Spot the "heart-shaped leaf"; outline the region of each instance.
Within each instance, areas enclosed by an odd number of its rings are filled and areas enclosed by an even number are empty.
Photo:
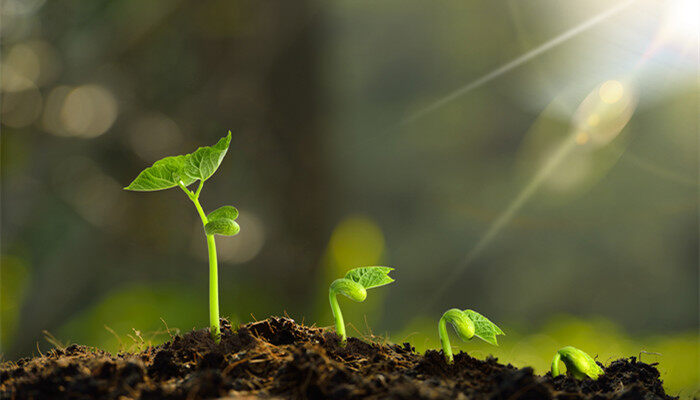
[[[239,225],[234,221],[230,219],[226,218],[220,218],[209,221],[204,227],[206,234],[211,235],[215,234],[219,235],[228,236],[233,236],[239,233],[240,229]]]
[[[389,267],[375,266],[371,266],[369,267],[365,267],[355,268],[351,270],[346,274],[345,278],[355,282],[361,285],[366,289],[382,286],[394,282],[394,279],[388,276],[388,273],[394,269]]]
[[[236,220],[239,214],[238,210],[232,206],[223,206],[213,211],[207,215],[208,220],[213,220],[222,218],[226,218],[232,220]]]
[[[482,315],[472,310],[468,309],[464,311],[474,324],[474,335],[489,343],[497,346],[497,335],[504,335],[504,332],[497,326],[485,317]]]
[[[177,186],[181,179],[186,187],[196,181],[182,172],[186,161],[187,156],[179,155],[164,158],[155,162],[152,166],[145,169],[124,189],[135,191],[154,191],[168,189]]]
[[[214,146],[202,147],[190,154],[166,157],[157,161],[150,167],[142,171],[126,189],[136,191],[152,191],[168,189],[177,186],[181,180],[186,187],[198,180],[204,181],[213,175],[218,168],[229,147],[231,139],[231,134],[229,130],[228,135],[218,141]]]
[[[222,138],[214,146],[200,147],[194,152],[186,156],[184,167],[184,173],[194,179],[204,181],[213,175],[220,165],[229,147],[231,139],[231,132],[229,131],[226,137]]]

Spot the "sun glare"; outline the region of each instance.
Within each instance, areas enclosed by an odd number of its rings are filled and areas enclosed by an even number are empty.
[[[669,2],[664,21],[664,36],[673,41],[678,41],[693,45],[697,45],[698,41],[698,35],[700,31],[700,1],[696,0],[674,0]]]

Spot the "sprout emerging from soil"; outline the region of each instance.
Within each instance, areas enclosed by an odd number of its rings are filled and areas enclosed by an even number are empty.
[[[331,283],[329,291],[329,299],[332,312],[335,320],[336,332],[341,338],[341,344],[344,346],[347,340],[344,320],[337,299],[337,294],[342,294],[351,299],[357,302],[363,302],[366,298],[367,294],[366,290],[372,288],[387,285],[395,280],[387,275],[394,268],[377,266],[354,268],[347,273],[344,278],[338,279]]]
[[[554,357],[551,366],[551,371],[552,377],[560,376],[559,365],[559,360],[563,361],[568,372],[576,379],[583,379],[590,378],[594,380],[605,373],[604,372],[591,356],[583,351],[571,346],[566,346],[558,351]]]
[[[238,210],[232,206],[223,206],[206,215],[199,201],[199,197],[205,181],[213,175],[221,163],[229,147],[231,139],[231,131],[227,136],[221,139],[214,146],[201,147],[191,154],[166,157],[155,162],[152,166],[145,169],[124,189],[134,191],[155,191],[178,187],[182,189],[194,205],[202,221],[208,247],[209,261],[209,290],[210,324],[211,335],[217,344],[220,340],[219,309],[218,292],[218,270],[216,249],[214,235],[234,236],[241,230],[235,221],[238,216]],[[193,192],[187,187],[199,181],[198,188]]]
[[[467,309],[463,311],[457,308],[453,308],[445,312],[439,321],[438,327],[438,331],[444,354],[448,364],[453,364],[453,355],[446,326],[448,322],[452,324],[459,337],[464,341],[469,341],[474,335],[490,344],[498,346],[497,339],[497,335],[504,335],[503,331],[484,316],[472,310]]]

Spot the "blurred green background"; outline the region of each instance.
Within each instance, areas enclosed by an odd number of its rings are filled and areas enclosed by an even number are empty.
[[[117,351],[167,339],[166,327],[183,331],[207,326],[207,252],[199,220],[184,194],[178,192],[132,193],[120,190],[142,169],[163,156],[185,153],[213,143],[230,129],[234,134],[230,153],[202,193],[205,209],[233,203],[241,210],[239,236],[219,239],[221,312],[240,323],[285,313],[308,324],[332,326],[327,299],[327,284],[353,266],[378,264],[395,266],[396,284],[371,293],[365,304],[342,303],[351,335],[379,335],[395,342],[410,340],[420,351],[438,346],[436,323],[442,312],[451,307],[473,308],[500,324],[507,333],[497,348],[474,342],[452,344],[482,358],[491,353],[503,361],[545,372],[556,349],[573,344],[604,362],[633,355],[658,364],[669,393],[689,397],[700,388],[698,281],[698,40],[695,1],[581,1],[277,1],[3,0],[0,10],[2,109],[1,119],[2,251],[0,275],[1,349],[4,359],[16,359],[51,347],[43,336]]]

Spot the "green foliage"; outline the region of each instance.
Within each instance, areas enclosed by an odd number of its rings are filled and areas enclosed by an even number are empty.
[[[238,210],[232,206],[223,206],[206,215],[199,201],[199,197],[205,181],[215,173],[228,150],[231,140],[231,131],[227,135],[219,140],[215,145],[199,148],[193,153],[163,158],[141,172],[125,189],[136,191],[152,191],[168,189],[178,185],[193,203],[201,219],[206,237],[209,255],[210,277],[210,326],[213,339],[218,343],[220,339],[218,292],[218,267],[214,235],[232,236],[237,234],[241,229],[235,220],[238,216]],[[199,180],[199,185],[196,191],[191,191],[186,187]]]
[[[201,147],[194,152],[186,155],[170,156],[157,161],[151,166],[142,171],[125,189],[135,191],[152,191],[163,190],[178,186],[181,181],[184,186],[188,186],[199,180],[203,182],[212,176],[221,163],[228,149],[231,139],[231,131],[228,135],[221,139],[214,146]]]
[[[232,220],[236,220],[239,214],[238,210],[232,206],[223,206],[211,212],[207,216],[208,221],[224,218]]]
[[[366,289],[382,286],[394,282],[394,279],[388,276],[389,272],[395,269],[389,267],[375,266],[371,266],[369,267],[365,267],[355,268],[351,270],[345,275],[345,279],[350,280],[359,284]]]
[[[463,311],[474,324],[474,335],[487,342],[493,345],[498,345],[497,340],[497,335],[505,335],[501,329],[484,316],[472,310],[467,309]]]
[[[566,364],[567,372],[577,379],[584,379],[588,378],[595,379],[604,374],[604,372],[591,356],[583,351],[571,346],[566,346],[558,351],[555,355],[551,365],[551,372],[554,377],[560,374],[558,365],[560,360]]]
[[[204,181],[211,177],[218,168],[222,161],[229,147],[231,139],[231,132],[229,131],[228,135],[218,141],[215,145],[208,147],[201,147],[193,153],[189,154],[184,165],[184,172],[190,177]]]
[[[366,299],[367,293],[366,289],[360,284],[354,281],[347,279],[343,278],[335,281],[331,284],[332,291],[337,294],[341,294],[357,302],[362,302]]]
[[[231,236],[236,235],[240,230],[240,226],[234,221],[238,216],[238,210],[232,206],[223,206],[208,214],[207,217],[208,222],[204,226],[206,234],[210,235],[219,234],[217,235]]]
[[[454,308],[444,313],[442,318],[446,322],[451,324],[458,335],[463,341],[468,341],[475,335],[475,324],[466,313],[458,309]]]
[[[214,235],[233,236],[239,233],[240,229],[239,225],[234,221],[230,219],[226,218],[219,218],[221,219],[210,220],[204,227],[205,231],[207,235]]]
[[[453,363],[453,356],[446,327],[447,323],[451,323],[462,340],[467,341],[476,336],[488,343],[498,346],[496,335],[504,335],[503,331],[484,316],[472,310],[461,310],[454,308],[445,312],[439,321],[438,327],[438,331],[444,354],[448,363]]]
[[[155,162],[152,166],[145,169],[124,189],[135,191],[152,191],[163,190],[178,186],[181,180],[186,187],[197,180],[184,174],[184,167],[187,155],[178,155],[164,158]]]
[[[333,315],[335,319],[336,330],[341,339],[343,345],[347,340],[344,321],[337,299],[337,294],[342,294],[360,303],[366,299],[366,290],[372,288],[387,285],[395,280],[387,275],[394,269],[389,267],[373,266],[356,268],[351,270],[346,274],[344,278],[338,279],[331,283],[329,290],[329,299]]]

